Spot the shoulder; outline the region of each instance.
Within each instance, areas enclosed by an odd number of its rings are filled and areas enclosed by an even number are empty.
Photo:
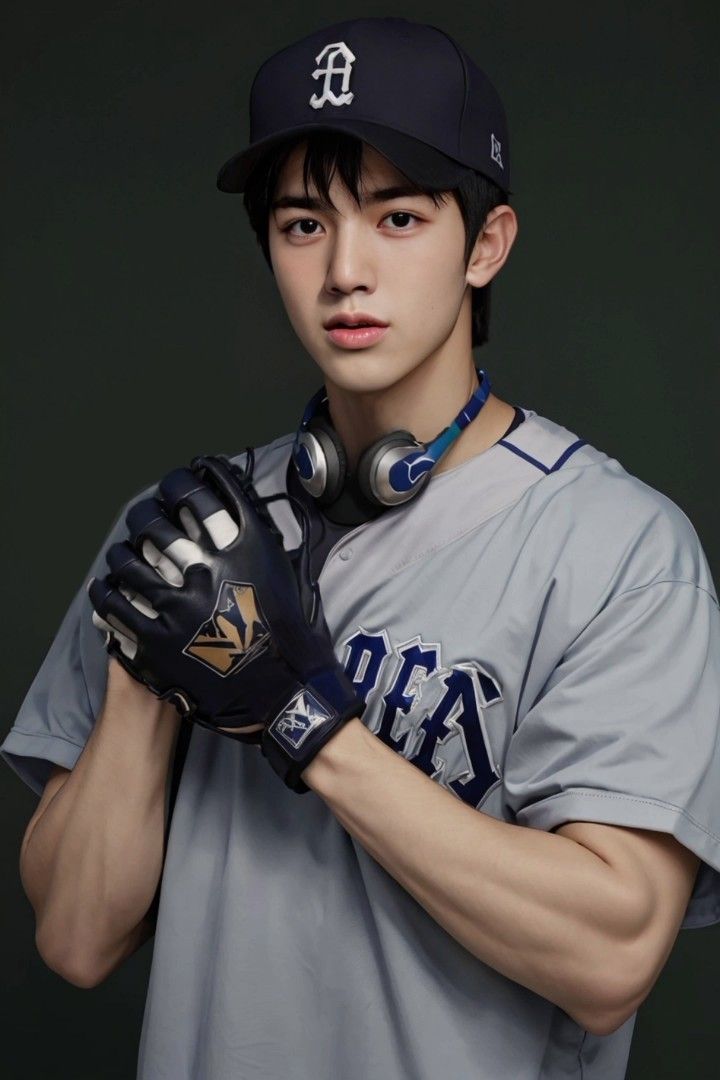
[[[286,469],[292,450],[292,446],[295,436],[295,432],[291,432],[279,436],[271,442],[252,448],[253,460],[252,480],[259,493],[263,494],[283,488],[285,484]],[[248,459],[247,447],[244,450],[228,455],[231,461],[246,468]]]
[[[284,434],[265,444],[252,448],[253,460],[253,482],[260,493],[265,494],[265,488],[275,490],[277,483],[283,484],[294,437],[294,432]],[[156,494],[162,477],[158,476],[155,481],[134,492],[121,506],[112,531],[122,532],[124,519],[129,509],[138,502]],[[245,467],[248,460],[248,448],[239,451],[229,452],[222,450],[212,450],[207,452],[213,454],[223,454],[236,464]],[[176,467],[183,465],[189,465],[196,453],[192,451],[188,456],[186,461],[177,463]]]
[[[688,581],[706,589],[717,599],[707,563],[698,534],[685,512],[669,497],[624,468],[620,461],[582,440],[582,445],[556,467],[550,467],[544,477],[529,490],[525,508],[532,518],[537,538],[562,567],[581,565],[585,573],[595,575],[602,586],[613,593],[663,580]],[[535,438],[536,445],[550,447],[544,462],[553,462],[554,445],[573,447],[576,436],[546,418],[538,417],[540,432]]]

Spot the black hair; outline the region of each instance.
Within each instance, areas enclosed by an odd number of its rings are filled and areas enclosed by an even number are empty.
[[[292,136],[275,145],[259,159],[247,180],[244,193],[244,205],[251,225],[268,266],[272,269],[269,250],[268,229],[271,202],[282,167],[296,145],[306,140],[303,179],[306,195],[310,177],[322,202],[330,209],[332,204],[328,190],[336,169],[349,193],[359,205],[363,144],[359,137],[341,131],[322,130]],[[509,196],[492,181],[474,170],[457,188],[448,190],[429,187],[404,174],[406,180],[418,193],[430,196],[436,206],[453,196],[457,203],[464,221],[466,237],[464,261],[466,267],[477,237],[490,211],[498,205],[509,203]],[[472,347],[482,346],[488,340],[491,290],[492,281],[481,287],[472,289]]]

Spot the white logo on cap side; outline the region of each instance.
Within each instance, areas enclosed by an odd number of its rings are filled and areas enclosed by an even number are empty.
[[[326,45],[316,57],[316,62],[320,65],[323,59],[327,56],[327,66],[318,68],[312,72],[312,78],[317,79],[324,75],[324,83],[321,95],[313,94],[309,100],[313,108],[319,109],[327,102],[338,107],[353,102],[354,94],[348,90],[353,61],[357,58],[343,41]],[[342,75],[341,93],[336,95],[333,91],[331,85],[332,77]]]
[[[501,156],[501,143],[491,132],[491,158],[502,168],[504,168]]]

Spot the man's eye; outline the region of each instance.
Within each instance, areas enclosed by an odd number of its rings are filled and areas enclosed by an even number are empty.
[[[297,219],[291,222],[280,230],[284,233],[290,233],[293,229],[295,225],[307,225],[305,224],[315,225],[320,224],[314,219],[304,218],[302,219]],[[294,235],[307,235],[311,236],[316,234],[313,232],[308,232],[304,231],[301,233],[291,233]]]
[[[415,215],[409,212],[401,211],[396,211],[386,216],[389,218],[398,218],[411,219],[415,221],[421,220]],[[404,228],[395,228],[390,231],[408,231]]]

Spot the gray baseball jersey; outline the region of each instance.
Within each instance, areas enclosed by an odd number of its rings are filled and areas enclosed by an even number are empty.
[[[389,746],[477,811],[520,826],[548,830],[566,821],[583,820],[669,832],[703,861],[681,926],[701,927],[720,921],[720,611],[709,568],[692,523],[671,500],[632,476],[616,460],[529,408],[522,424],[486,451],[434,477],[418,497],[340,535],[324,558],[319,585],[337,654],[368,703],[361,721]],[[596,1036],[582,1029],[559,1007],[482,963],[447,933],[345,830],[314,791],[300,796],[285,787],[257,750],[197,727],[192,733],[170,831],[139,1055],[138,1080],[434,1080],[445,1075],[461,1080],[619,1080],[624,1077],[635,1017],[609,1036]],[[124,536],[127,503],[81,584],[0,752],[21,778],[40,794],[52,762],[73,768],[103,702],[108,660],[83,586],[90,575],[103,575],[106,545]],[[286,489],[293,433],[256,449],[256,479],[261,495]],[[301,540],[293,508],[284,500],[270,504],[290,548]]]

